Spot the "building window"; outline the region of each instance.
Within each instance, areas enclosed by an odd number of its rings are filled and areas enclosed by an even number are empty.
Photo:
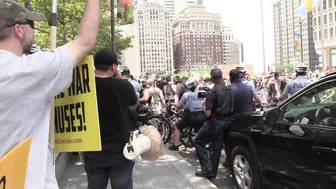
[[[327,29],[324,29],[324,39],[327,39],[328,37],[328,33]]]
[[[323,10],[326,10],[327,6],[326,4],[326,0],[323,0]]]
[[[334,36],[333,28],[330,28],[330,30],[329,34],[330,38],[333,38]]]
[[[330,13],[329,16],[329,23],[332,23],[333,21],[333,13]]]
[[[319,32],[319,39],[317,40],[321,40],[322,39],[321,30]]]
[[[321,17],[319,15],[318,20],[318,25],[321,26]]]
[[[323,22],[324,20],[324,25],[328,23],[327,19],[327,15],[324,15],[324,19]]]
[[[329,0],[328,3],[328,7],[331,8],[332,8],[332,0]]]

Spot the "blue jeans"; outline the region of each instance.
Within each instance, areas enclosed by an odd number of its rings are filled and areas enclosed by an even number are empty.
[[[126,159],[122,153],[115,153],[93,152],[88,153],[84,153],[84,167],[87,174],[88,184],[88,189],[107,189],[108,180],[110,179],[111,183],[111,187],[114,189],[133,189],[133,184],[132,175],[134,164],[134,162]]]
[[[221,154],[222,146],[222,145],[224,141],[224,133],[227,128],[228,128],[229,122],[230,121],[214,120],[207,120],[199,132],[195,140],[195,145],[200,164],[202,171],[212,170],[212,171],[216,176],[217,174],[218,168]],[[212,144],[212,153],[209,158],[208,153],[206,149],[206,145],[211,142]]]

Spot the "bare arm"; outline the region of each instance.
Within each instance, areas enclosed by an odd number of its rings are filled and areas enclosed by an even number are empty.
[[[253,96],[254,100],[260,104],[262,104],[261,100],[259,96],[260,95],[254,94]]]
[[[66,45],[70,50],[71,55],[73,60],[73,67],[76,67],[79,62],[93,49],[96,42],[96,37],[97,39],[100,17],[100,0],[86,0],[86,7],[82,18],[80,24],[78,37],[74,40],[66,44]]]
[[[206,99],[202,101],[203,113],[206,118],[210,117],[210,116],[212,112],[212,110],[207,110],[206,105]]]
[[[178,103],[179,102],[178,95],[176,93],[174,96],[174,103]]]
[[[147,89],[142,93],[144,93],[142,98],[139,99],[139,102],[143,102],[148,101],[149,97],[149,93]]]
[[[158,89],[160,100],[161,98],[162,105],[165,109],[166,108],[166,104],[164,96],[162,90]]]

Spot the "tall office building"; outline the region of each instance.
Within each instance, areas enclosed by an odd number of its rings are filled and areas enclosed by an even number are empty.
[[[171,19],[172,20],[176,13],[175,12],[175,1],[177,0],[162,0],[164,5],[164,7],[168,12],[169,10],[169,14]]]
[[[313,9],[313,22],[314,32],[313,36],[316,48],[319,54],[322,55],[321,48],[322,50],[322,39],[324,36],[323,45],[324,59],[324,63],[327,65],[331,65],[336,66],[336,0],[322,0],[320,6]],[[320,62],[322,62],[322,59],[320,59]],[[323,20],[323,24],[322,26],[322,22]]]
[[[143,0],[138,6],[135,12],[136,14],[136,22],[138,30],[140,58],[140,70],[142,75],[148,74],[159,73],[157,72],[163,73],[164,72],[169,74],[173,73],[173,57],[172,34],[172,29],[171,24],[170,15],[169,11],[165,9],[163,5],[158,2],[152,1]]]
[[[237,40],[233,31],[231,27],[225,26],[223,26],[222,29],[223,50],[223,63],[226,64],[238,64],[242,63],[243,59],[243,51],[241,51],[242,47],[241,43]]]
[[[129,36],[133,36],[132,42],[131,43],[132,47],[127,49],[123,52],[124,60],[123,65],[128,67],[130,70],[132,75],[136,77],[137,77],[141,76],[140,63],[139,64],[140,60],[139,39],[139,35],[137,33],[138,29],[137,28],[137,23],[133,23],[133,24],[126,25],[124,26],[120,26],[121,28],[124,32],[124,37]]]
[[[244,47],[243,43],[239,43],[239,62],[240,64],[245,63],[244,51]]]
[[[221,14],[206,12],[205,6],[201,5],[190,5],[185,9],[181,13],[177,14],[173,22],[174,34],[174,67],[177,72],[185,70],[190,71],[196,71],[205,70],[217,65],[223,65],[223,50],[221,28]]]
[[[200,0],[175,0],[175,15],[176,15],[181,12],[185,9],[190,5],[202,5],[202,1]]]
[[[318,56],[317,56],[313,39],[312,14],[310,13],[304,17],[299,17],[298,12],[301,0],[280,0],[273,5],[274,23],[275,54],[275,65],[289,64],[293,64],[301,62],[305,63],[309,66],[311,70],[315,70],[316,65],[318,65]],[[302,46],[302,52],[303,56],[301,61],[301,50],[300,46]],[[298,44],[299,48],[295,48],[295,44]],[[300,34],[302,38],[302,43],[301,45]]]

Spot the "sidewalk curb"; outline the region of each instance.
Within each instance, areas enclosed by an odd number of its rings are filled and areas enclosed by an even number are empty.
[[[182,157],[179,153],[174,151],[170,151],[165,148],[164,147],[163,154],[167,155],[171,155],[175,157],[176,157],[177,160],[172,160],[170,161],[172,164],[181,174],[189,183],[194,189],[217,189],[217,186],[212,183],[212,182],[205,178],[195,176],[195,171],[196,171],[194,167]]]

